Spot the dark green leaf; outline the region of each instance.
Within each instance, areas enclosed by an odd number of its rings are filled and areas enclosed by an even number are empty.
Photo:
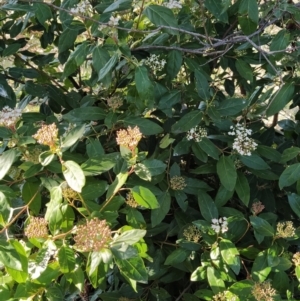
[[[228,190],[230,191],[234,190],[236,184],[237,176],[236,167],[235,169],[234,163],[230,157],[226,157],[227,156],[221,156],[217,164],[217,173],[223,186]]]
[[[172,252],[166,259],[164,263],[164,265],[175,265],[181,263],[185,260],[187,259],[191,252],[187,250],[180,248]]]
[[[198,204],[202,215],[206,221],[211,222],[212,220],[213,219],[218,218],[219,214],[218,215],[218,210],[213,200],[207,193],[200,190],[199,189],[198,196]]]
[[[265,236],[274,236],[274,230],[272,226],[265,220],[262,218],[255,216],[250,216],[250,222],[255,231],[259,234]]]
[[[222,4],[219,0],[205,0],[204,4],[207,9],[219,20],[224,23],[228,23],[228,16],[227,12],[223,12],[222,14],[223,9]]]
[[[183,117],[172,126],[172,132],[174,133],[178,133],[185,132],[196,126],[201,122],[203,114],[204,113],[199,110],[193,110],[184,115]]]
[[[288,201],[291,208],[296,214],[300,219],[300,196],[297,194],[293,193],[288,195]]]
[[[236,183],[235,190],[237,194],[240,199],[244,204],[247,208],[250,200],[250,187],[247,179],[243,173],[242,172],[238,172],[238,175]]]
[[[205,137],[203,137],[200,142],[198,142],[199,145],[202,150],[207,154],[213,158],[217,160],[219,159],[220,152],[218,148],[217,148],[213,142],[207,138]]]
[[[124,120],[124,124],[126,127],[131,126],[131,127],[138,126],[141,132],[145,135],[154,135],[163,132],[163,130],[161,126],[160,126],[156,123],[146,118],[134,117],[130,116],[132,117],[126,117]]]
[[[196,86],[198,94],[202,99],[206,100],[210,99],[211,95],[210,94],[209,86],[208,82],[206,78],[199,70],[195,70]]]
[[[90,121],[101,120],[105,119],[106,115],[105,111],[102,109],[98,107],[85,107],[81,108],[77,108],[72,110],[63,116],[63,118],[71,122],[86,121]]]
[[[265,162],[262,158],[255,154],[253,154],[249,156],[240,156],[240,161],[241,159],[242,163],[246,165],[246,166],[256,170],[263,170],[270,169],[269,165]]]
[[[210,286],[212,290],[215,294],[217,294],[221,292],[225,289],[225,284],[221,277],[219,270],[211,266],[208,266],[207,271],[207,279]]]
[[[258,5],[256,0],[241,0],[240,4],[239,5],[239,14],[246,15],[248,15],[251,20],[252,21],[257,24],[258,24],[259,16]]]
[[[293,164],[287,167],[280,176],[279,181],[279,185],[280,189],[284,188],[285,187],[290,186],[300,179],[300,163],[295,163],[297,164]]]
[[[283,85],[280,89],[275,92],[270,99],[269,105],[266,112],[267,116],[271,116],[277,113],[281,110],[292,100],[294,92],[294,85],[292,82],[288,82]]]
[[[126,10],[131,8],[131,6],[132,0],[117,0],[106,8],[103,12],[104,13],[108,13],[117,11],[121,11]]]
[[[22,197],[24,201],[26,204],[30,203],[29,207],[35,215],[38,215],[41,207],[41,193],[39,192],[40,188],[40,184],[36,182],[25,182],[25,184],[23,186],[22,193]]]
[[[159,208],[151,210],[151,223],[152,227],[154,227],[160,224],[169,212],[171,204],[171,197],[169,193],[167,192],[166,192],[162,194],[158,196],[157,196],[159,204]]]
[[[135,76],[136,88],[140,97],[140,98],[144,103],[148,107],[150,103],[150,107],[152,106],[154,98],[154,88],[152,83],[148,75],[148,71],[146,67],[144,66],[140,66],[136,68],[135,72]]]
[[[143,12],[143,14],[147,16],[150,21],[157,26],[167,26],[175,28],[178,27],[177,21],[171,9],[162,6],[156,5],[150,5],[146,7],[146,8]],[[171,29],[167,31],[173,34],[177,34],[177,30],[171,30]]]
[[[226,99],[221,102],[216,109],[218,113],[222,115],[223,116],[231,116],[235,115],[239,113],[245,108],[247,107],[248,103],[245,99],[241,98],[228,98],[230,99]]]

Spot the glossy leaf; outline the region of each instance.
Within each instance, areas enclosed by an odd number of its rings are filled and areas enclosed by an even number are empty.
[[[63,163],[63,174],[69,186],[74,190],[80,193],[82,189],[85,184],[85,177],[83,172],[79,165],[76,162],[72,161],[67,161]]]
[[[223,156],[222,155],[217,163],[217,173],[219,177],[222,184],[227,190],[232,191],[236,185],[237,175],[236,169],[232,160],[230,157]]]

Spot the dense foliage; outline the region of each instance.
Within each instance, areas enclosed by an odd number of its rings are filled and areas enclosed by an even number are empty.
[[[0,11],[0,154],[0,300],[102,300],[106,301],[161,300],[227,300],[244,301],[299,300],[300,260],[300,171],[299,106],[300,6],[292,1],[222,0],[189,0],[181,1],[120,0],[62,1],[10,0],[2,4]]]

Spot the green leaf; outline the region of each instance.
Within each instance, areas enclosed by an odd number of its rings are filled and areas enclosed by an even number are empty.
[[[136,257],[127,259],[122,259],[122,260],[115,257],[115,261],[122,274],[131,279],[139,282],[143,282],[143,283],[147,282],[148,278],[147,272],[143,261],[140,257]]]
[[[225,290],[225,284],[221,277],[219,270],[218,270],[211,266],[208,266],[207,271],[207,279],[210,286],[212,290],[215,294],[217,294]]]
[[[240,4],[239,5],[239,11],[238,9],[239,14],[246,15],[248,15],[251,20],[252,21],[257,24],[258,24],[259,16],[258,5],[256,0],[241,0]]]
[[[253,22],[248,16],[239,16],[238,19],[240,25],[242,30],[245,35],[249,35],[255,31],[257,27],[257,23]]]
[[[253,80],[253,71],[250,65],[243,60],[241,59],[237,59],[239,60],[236,60],[235,66],[241,77],[243,77],[245,79],[250,81],[251,83]]]
[[[33,7],[35,8],[35,15],[39,22],[47,29],[48,27],[49,26],[45,23],[46,21],[51,19],[52,18],[52,14],[51,10],[49,6],[41,3],[33,3]]]
[[[8,220],[11,216],[11,212],[12,210],[10,206],[10,204],[5,194],[0,190],[0,224],[4,225],[10,221]]]
[[[210,90],[208,82],[206,78],[199,70],[195,70],[196,87],[197,89],[198,94],[202,99],[206,100],[210,99],[211,95],[210,94]]]
[[[136,88],[140,97],[140,99],[144,102],[145,106],[152,107],[154,99],[154,87],[148,75],[148,71],[146,67],[144,66],[138,66],[135,70],[135,76]]]
[[[146,208],[152,209],[159,208],[159,204],[154,194],[148,189],[142,186],[134,186],[131,190],[131,191],[136,202],[142,206]]]
[[[266,111],[267,116],[271,116],[277,113],[281,110],[292,100],[294,93],[295,86],[292,82],[288,82],[283,85],[278,91],[276,91],[270,99],[269,105]]]
[[[93,200],[103,195],[105,192],[107,190],[108,186],[107,182],[100,180],[93,180],[95,181],[89,180],[83,188],[81,193],[81,197],[85,200]]]
[[[237,175],[238,175],[236,183],[235,190],[238,196],[245,206],[249,207],[248,206],[250,199],[250,187],[247,179],[243,173],[242,172],[238,172]]]
[[[187,113],[178,121],[172,126],[172,132],[177,134],[178,133],[186,132],[187,131],[196,126],[201,122],[203,114],[204,113],[199,110],[194,110]]]
[[[179,248],[178,248],[169,255],[168,256],[165,261],[164,264],[165,265],[176,265],[183,262],[184,261],[188,258],[191,252],[185,249]]]
[[[182,63],[183,58],[182,56],[182,52],[181,52],[177,50],[172,50],[168,52],[166,68],[167,78],[169,80],[171,80],[175,78],[180,70]]]
[[[236,167],[235,169],[234,163],[230,157],[227,157],[223,155],[223,157],[222,155],[217,163],[217,173],[223,186],[228,190],[230,191],[234,190],[236,184],[237,176]]]
[[[109,60],[110,58],[109,52],[101,46],[97,46],[93,49],[92,58],[92,64],[95,70],[98,74],[98,76],[100,75],[100,71],[105,65]],[[103,78],[102,82],[105,84],[109,85],[111,81],[111,75],[110,73],[106,75],[105,82]]]
[[[151,223],[152,227],[154,227],[160,224],[166,216],[170,210],[171,202],[171,197],[169,193],[168,192],[164,192],[164,193],[158,196],[159,208],[151,210]]]
[[[271,147],[264,145],[258,145],[257,150],[258,153],[262,156],[268,159],[273,161],[274,162],[279,162],[281,158],[281,154],[276,150]]]
[[[68,273],[72,272],[75,268],[75,256],[74,251],[69,247],[64,245],[59,249],[58,256],[58,260],[60,267],[61,272],[64,273]]]
[[[121,11],[126,10],[131,8],[131,6],[132,0],[117,0],[106,8],[103,12],[104,13],[108,13],[117,11]]]
[[[285,29],[281,29],[272,40],[270,47],[270,51],[276,51],[285,50],[290,43],[290,33]]]
[[[121,245],[125,243],[129,245],[132,245],[140,241],[146,234],[146,230],[132,229],[134,230],[129,230],[124,232],[117,236],[113,238],[113,243],[112,241],[111,246]]]
[[[89,159],[81,165],[81,167],[83,171],[86,176],[97,175],[101,174],[113,168],[116,164],[119,157],[119,153],[110,153],[108,154],[100,155]]]
[[[213,158],[217,160],[219,159],[220,152],[218,148],[217,148],[213,142],[206,137],[203,137],[199,143],[198,141],[198,144],[203,151],[207,154]]]
[[[205,0],[204,3],[205,7],[219,20],[224,23],[228,23],[228,16],[227,12],[223,12],[222,2],[221,2],[218,0]]]
[[[4,152],[0,157],[0,167],[1,165],[0,172],[0,180],[5,176],[11,167],[17,156],[17,149],[11,149],[9,150]]]
[[[81,138],[82,138],[85,131],[85,123],[84,125],[78,126],[77,126],[74,128],[69,132],[67,134],[62,140],[61,147],[61,151],[63,152],[70,148],[72,146]]]
[[[14,43],[9,45],[3,50],[2,55],[4,57],[12,55],[16,53],[21,47],[22,46],[18,43]]]
[[[141,162],[143,163],[139,163],[135,166],[138,167],[140,166],[148,170],[151,176],[154,176],[162,174],[165,170],[167,166],[166,164],[159,160],[155,159],[147,159],[143,161]]]
[[[61,53],[68,50],[74,46],[74,43],[77,37],[78,31],[73,29],[68,28],[67,27],[59,37],[58,47],[59,53]]]
[[[255,154],[253,154],[249,156],[240,156],[240,161],[241,159],[242,163],[246,165],[246,166],[256,170],[263,170],[270,169],[269,165],[265,162],[262,158]]]
[[[237,249],[233,243],[229,240],[225,239],[222,239],[219,244],[221,255],[224,261],[233,271],[236,275],[238,275],[240,271],[240,262],[239,253]]]
[[[171,9],[162,6],[156,5],[150,5],[148,6],[147,6],[143,13],[154,25],[159,26],[167,26],[174,27],[174,28],[178,27],[177,21]],[[170,29],[166,31],[172,34],[176,34],[179,33],[175,30]]]
[[[10,138],[12,135],[13,134],[11,130],[5,127],[0,126],[0,138]]]
[[[245,99],[241,98],[228,98],[230,99],[226,99],[219,103],[218,107],[216,108],[217,112],[223,116],[231,116],[239,114],[242,110],[248,106],[248,102]]]
[[[259,234],[265,236],[274,236],[274,229],[267,221],[262,218],[255,216],[250,216],[250,222],[255,231]]]
[[[217,218],[218,218],[219,214],[218,215],[218,210],[213,200],[207,193],[202,191],[203,190],[199,190],[198,195],[198,203],[200,210],[201,213],[205,220],[206,220],[209,222],[213,221],[211,220]]]
[[[264,251],[259,253],[257,257],[255,259],[252,267],[251,274],[253,280],[258,282],[262,282],[265,281],[271,271],[271,267],[268,266],[267,254],[266,250]]]
[[[40,186],[40,184],[36,182],[28,182],[26,181],[22,189],[22,197],[25,203],[27,204],[30,202],[29,208],[30,208],[35,215],[38,215],[40,211],[41,205],[41,193],[39,192]]]
[[[0,261],[5,267],[13,269],[13,270],[22,271],[23,267],[22,268],[22,263],[20,260],[20,256],[14,247],[12,246],[7,242],[3,240],[1,240],[0,249]]]
[[[119,55],[118,54],[114,54],[104,66],[100,69],[98,77],[98,81],[101,81],[110,73],[117,63],[119,59]]]
[[[285,187],[290,186],[300,179],[300,163],[296,163],[287,167],[280,176],[279,181],[279,188],[281,189]]]
[[[160,133],[164,131],[163,130],[161,126],[160,126],[156,123],[146,118],[135,117],[129,116],[131,117],[126,117],[124,120],[124,124],[126,127],[131,126],[131,127],[138,126],[141,132],[145,135],[155,135]]]
[[[181,99],[181,95],[180,91],[176,90],[173,90],[164,94],[163,94],[159,101],[158,108],[162,110],[172,108],[175,104],[179,103]]]
[[[55,154],[51,151],[44,151],[46,152],[42,152],[39,156],[39,161],[42,166],[46,166],[50,164],[53,160],[55,158]]]
[[[293,193],[288,195],[288,201],[291,208],[296,214],[300,219],[300,196],[297,194]]]
[[[293,147],[285,149],[282,154],[280,159],[279,163],[283,164],[293,159],[299,155],[300,153],[300,148],[296,147],[293,146]]]
[[[105,119],[106,115],[105,111],[102,109],[98,107],[85,107],[81,108],[77,108],[72,110],[62,117],[70,122],[74,122],[75,123],[79,121],[90,121],[101,120]]]
[[[63,163],[64,171],[63,169],[63,174],[69,186],[74,190],[80,193],[82,189],[85,184],[85,176],[82,170],[78,164],[76,162],[72,161],[67,161]]]
[[[106,199],[109,200],[110,200],[110,198],[114,196],[125,183],[128,177],[128,173],[126,172],[124,173],[119,173],[116,177],[114,181],[109,187],[106,195]],[[107,202],[103,204],[102,209],[107,206]]]

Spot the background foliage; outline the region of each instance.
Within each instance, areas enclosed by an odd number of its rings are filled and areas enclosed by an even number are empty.
[[[2,3],[0,14],[0,53],[1,57],[0,76],[1,139],[0,176],[0,259],[1,267],[0,300],[167,300],[299,300],[300,258],[299,254],[300,180],[300,149],[298,113],[293,116],[282,114],[287,105],[297,113],[299,102],[299,37],[300,7],[292,1],[220,0],[169,2],[160,1],[100,0],[81,2],[74,0],[48,2],[19,0]]]

